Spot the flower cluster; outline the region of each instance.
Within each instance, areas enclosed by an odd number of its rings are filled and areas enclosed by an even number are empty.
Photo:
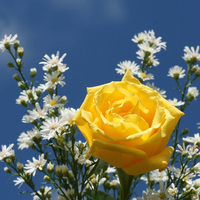
[[[157,200],[200,199],[200,164],[198,160],[200,156],[199,146],[200,142],[200,136],[198,132],[192,137],[188,135],[189,131],[186,127],[180,133],[180,123],[179,119],[185,110],[200,95],[197,87],[193,84],[200,76],[200,67],[196,62],[200,61],[199,46],[195,49],[185,46],[183,58],[188,68],[175,65],[169,69],[168,76],[174,79],[177,85],[177,96],[167,100],[165,91],[151,83],[141,84],[145,81],[154,79],[154,75],[147,72],[160,64],[155,54],[166,48],[166,42],[162,42],[161,37],[155,37],[155,32],[151,30],[142,32],[136,35],[131,39],[138,45],[137,58],[142,61],[138,64],[134,61],[123,61],[118,64],[116,70],[120,74],[125,74],[122,81],[95,87],[89,88],[85,104],[78,109],[66,106],[68,97],[59,94],[59,87],[66,86],[64,74],[69,68],[63,63],[66,53],[60,57],[59,51],[51,56],[45,55],[41,63],[44,74],[44,83],[36,86],[37,68],[30,68],[30,80],[27,80],[23,73],[24,48],[20,46],[20,41],[16,39],[18,34],[6,36],[0,42],[0,50],[9,52],[15,61],[7,63],[8,67],[18,72],[12,76],[21,90],[20,94],[15,103],[21,105],[26,109],[26,113],[22,118],[22,122],[31,124],[32,129],[19,134],[17,141],[19,150],[32,149],[37,156],[30,159],[24,164],[19,162],[13,149],[14,144],[1,145],[0,160],[6,164],[4,171],[16,176],[13,184],[20,188],[24,184],[28,185],[34,200],[51,200],[53,192],[58,192],[58,200],[105,199],[105,200],[118,199]],[[134,197],[140,184],[146,182],[148,190],[142,192],[143,197]],[[77,141],[77,126],[88,141]],[[44,175],[40,187],[34,183],[39,172]],[[165,147],[169,139],[172,147]],[[137,75],[138,80],[131,75]]]

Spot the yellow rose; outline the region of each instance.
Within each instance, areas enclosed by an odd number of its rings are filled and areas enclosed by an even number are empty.
[[[90,153],[95,157],[101,159],[118,168],[122,168],[127,174],[134,175],[151,171],[157,169],[162,170],[166,168],[174,149],[171,147],[166,147],[169,139],[180,117],[185,114],[172,105],[166,100],[156,91],[140,83],[137,79],[132,76],[131,72],[128,69],[121,82],[113,82],[95,87],[87,88],[87,95],[82,105],[74,118],[76,124],[86,139],[90,147]]]

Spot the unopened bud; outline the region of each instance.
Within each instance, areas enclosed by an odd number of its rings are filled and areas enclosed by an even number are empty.
[[[12,62],[8,62],[7,65],[8,67],[13,68],[14,68],[14,66]]]
[[[188,134],[189,130],[188,128],[184,128],[183,132],[182,130],[182,135],[184,135]]]
[[[47,164],[47,169],[48,173],[52,173],[53,171],[54,166],[51,162]]]
[[[14,74],[13,77],[17,82],[21,81],[21,80],[18,74]]]
[[[189,102],[193,100],[194,98],[194,96],[190,93],[189,92],[186,96],[186,98]]]
[[[4,43],[4,47],[8,50],[10,50],[10,42],[8,41]]]
[[[43,194],[45,190],[44,186],[41,186],[40,188],[40,192]]]
[[[12,173],[11,169],[7,167],[4,167],[4,171],[8,173]]]
[[[41,90],[37,88],[35,91],[37,96],[40,97],[41,95]]]
[[[56,173],[58,177],[61,176],[62,176],[62,167],[59,165],[57,165],[55,171],[56,169]]]
[[[27,103],[24,99],[20,101],[20,104],[25,107],[29,106],[28,105]]]
[[[22,47],[18,47],[18,49],[17,49],[19,57],[22,59],[22,58],[24,54],[24,48]]]
[[[60,103],[65,103],[67,99],[67,98],[68,97],[64,96],[60,99]]]
[[[20,45],[20,41],[19,40],[15,40],[13,43],[13,46],[16,51]]]
[[[9,158],[6,158],[5,161],[9,166],[12,162],[13,161]]]
[[[24,171],[23,170],[23,166],[24,168],[23,164],[18,162],[17,164],[17,168],[19,171],[20,172]]]
[[[18,82],[18,87],[19,87],[23,90],[27,89],[26,88],[25,84],[22,82]]]
[[[33,78],[35,78],[37,71],[37,69],[35,68],[31,68],[30,71],[30,76]]]
[[[45,175],[44,178],[44,180],[49,181],[51,180],[49,176]]]

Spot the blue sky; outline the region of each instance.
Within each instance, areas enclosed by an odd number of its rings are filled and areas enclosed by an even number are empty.
[[[163,41],[167,42],[167,51],[163,50],[156,55],[161,64],[150,72],[154,74],[155,79],[154,81],[156,86],[167,91],[167,98],[180,97],[178,93],[171,89],[175,86],[175,81],[167,75],[169,68],[178,65],[186,69],[185,61],[182,59],[183,53],[183,49],[186,45],[190,47],[199,45],[200,32],[199,17],[200,2],[197,0],[192,2],[180,0],[172,1],[165,0],[161,1],[156,0],[146,1],[137,0],[133,1],[107,0],[70,0],[29,1],[25,0],[18,1],[2,0],[0,8],[0,40],[6,35],[18,33],[18,38],[25,50],[24,57],[25,66],[24,70],[27,77],[29,76],[29,69],[35,67],[38,71],[37,79],[41,82],[43,75],[42,66],[38,64],[42,59],[45,54],[49,55],[54,54],[59,50],[61,54],[68,53],[64,61],[70,68],[65,74],[66,86],[60,90],[62,95],[66,95],[69,101],[68,106],[78,108],[81,104],[86,94],[86,87],[103,84],[114,80],[117,81],[123,77],[116,73],[115,69],[120,61],[128,60],[135,61],[139,64],[141,62],[136,57],[137,45],[130,40],[136,34],[145,30],[154,30],[157,37],[161,36]],[[15,99],[18,98],[20,90],[17,86],[16,81],[12,80],[13,71],[9,70],[5,63],[12,60],[7,52],[0,53],[0,88],[1,92],[0,101],[0,120],[1,129],[0,140],[1,144],[7,144],[14,143],[17,157],[18,155],[20,161],[32,158],[28,155],[31,151],[24,150],[22,151],[17,150],[17,144],[16,140],[21,132],[32,129],[32,125],[22,124],[21,119],[27,109],[15,104]],[[0,172],[1,178],[0,187],[3,192],[0,199],[33,199],[28,195],[17,195],[20,191],[28,189],[23,186],[18,190],[13,184],[12,180],[8,183],[6,183],[10,175],[3,172],[4,163],[0,163]],[[186,115],[182,118],[182,128],[189,127],[191,135],[198,132],[196,123],[200,121],[199,111],[200,107],[200,97],[198,97],[186,111]],[[199,86],[200,81],[198,79],[193,86]]]

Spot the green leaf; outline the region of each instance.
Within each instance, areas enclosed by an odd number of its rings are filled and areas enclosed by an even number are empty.
[[[134,176],[126,174],[121,168],[117,168],[117,172],[120,182],[120,187],[121,185],[120,192],[120,200],[125,200],[130,198],[131,194],[130,195],[130,190]]]
[[[95,190],[88,190],[85,194],[85,195],[87,199],[88,200],[115,200],[113,197],[108,194],[104,192],[99,190],[95,192]]]

